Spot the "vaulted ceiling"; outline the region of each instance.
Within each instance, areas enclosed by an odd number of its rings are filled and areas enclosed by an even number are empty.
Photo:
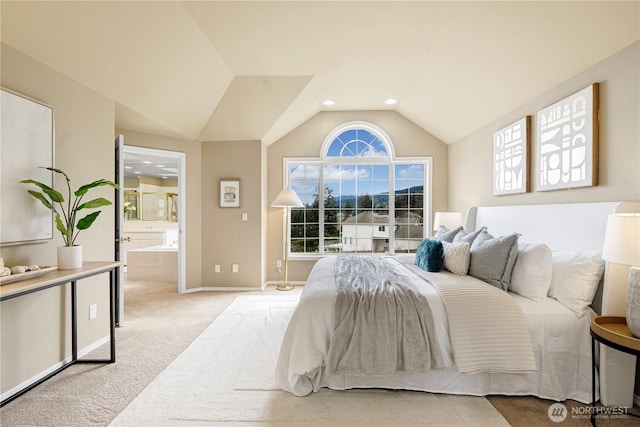
[[[262,140],[267,146],[322,110],[371,110],[394,109],[446,143],[451,143],[525,103],[640,38],[640,3],[636,1],[557,1],[553,2],[485,1],[117,1],[1,1],[1,40],[9,45],[115,101],[117,127],[204,141]],[[383,101],[394,97],[398,103],[389,107]],[[331,107],[321,105],[326,98],[336,101]]]

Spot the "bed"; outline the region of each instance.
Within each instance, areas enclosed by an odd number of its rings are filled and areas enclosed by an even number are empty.
[[[466,334],[460,315],[451,317],[455,311],[450,299],[444,299],[443,287],[454,286],[454,293],[465,295],[456,286],[471,286],[465,289],[497,288],[469,275],[458,275],[445,271],[433,274],[415,267],[414,254],[391,256],[388,261],[405,278],[409,277],[420,294],[428,300],[434,321],[429,332],[438,342],[436,351],[431,350],[438,363],[426,369],[373,370],[340,369],[332,359],[336,340],[335,334],[336,304],[339,285],[335,272],[339,257],[326,257],[317,262],[309,276],[283,339],[275,373],[277,383],[283,389],[299,396],[307,395],[324,387],[339,390],[358,388],[400,389],[465,395],[531,395],[559,401],[571,399],[586,403],[591,402],[591,343],[589,333],[590,322],[599,310],[601,290],[593,298],[593,292],[588,293],[583,307],[576,307],[556,287],[555,298],[547,297],[533,298],[526,293],[504,292],[526,324],[509,339],[523,339],[530,344],[534,364],[522,362],[506,369],[491,365],[469,366],[461,356],[460,343],[479,333]],[[566,266],[573,268],[574,256],[586,254],[595,266],[598,262],[608,214],[624,210],[624,204],[615,202],[489,207],[471,208],[467,215],[466,231],[486,229],[494,236],[506,236],[518,232],[518,248],[545,245],[553,252],[553,268],[558,280],[574,283],[571,275],[564,275]],[[481,352],[504,345],[492,343],[495,334],[480,333],[481,338],[475,342]],[[517,354],[506,362],[528,358],[526,352]],[[518,253],[523,263],[526,258],[523,251]],[[594,271],[594,276],[602,277],[602,272]],[[465,320],[470,328],[476,323]]]

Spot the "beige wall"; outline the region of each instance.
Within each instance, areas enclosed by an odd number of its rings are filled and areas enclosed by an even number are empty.
[[[114,179],[114,102],[100,95],[8,46],[1,44],[1,85],[50,105],[54,108],[56,142],[55,147],[55,166],[68,173],[73,189],[97,179]],[[6,301],[1,303],[1,318],[0,389],[2,393],[59,362],[70,355],[70,316],[68,312],[68,288],[60,287]],[[79,334],[78,348],[81,349],[108,335],[108,274],[79,282],[78,318]],[[81,232],[77,242],[83,245],[84,260],[114,260],[113,232],[114,214],[113,206],[106,206],[91,229]],[[45,243],[3,247],[0,252],[8,265],[27,264],[56,265],[56,247],[63,243],[59,233],[55,232],[53,240]],[[113,201],[115,191],[109,187],[95,189],[89,194]],[[88,322],[88,306],[98,303],[98,318]]]
[[[319,157],[322,143],[329,133],[338,126],[349,121],[366,121],[375,124],[388,134],[394,146],[396,157],[416,157],[431,156],[433,160],[433,178],[432,211],[446,210],[448,202],[447,198],[448,190],[447,180],[448,172],[448,159],[447,146],[439,140],[398,113],[390,111],[352,111],[348,112],[321,112],[278,141],[268,147],[267,218],[267,255],[266,264],[267,280],[272,281],[283,280],[276,267],[276,260],[283,259],[283,241],[282,210],[268,207],[283,187],[283,157]],[[293,282],[305,280],[315,260],[290,260],[288,279]]]
[[[185,286],[187,290],[200,287],[202,282],[201,272],[202,268],[201,248],[202,240],[202,207],[201,198],[202,176],[201,161],[202,149],[201,142],[154,135],[122,129],[118,129],[116,133],[124,135],[124,145],[185,153],[185,194],[179,197],[185,197],[186,203],[185,223],[186,241],[185,255],[186,261],[186,282]]]
[[[232,142],[206,142],[202,144],[202,215],[203,219],[202,234],[202,257],[203,261],[202,278],[202,286],[228,289],[259,288],[263,285],[262,237],[263,213],[263,144],[259,141],[234,141]],[[220,195],[219,182],[224,179],[240,179],[240,208],[223,208],[219,206]],[[238,273],[232,273],[232,266],[235,262],[239,267]],[[214,268],[216,264],[221,266],[221,273],[215,273]],[[242,221],[242,213],[247,213],[247,221]]]
[[[452,210],[464,212],[471,206],[561,203],[600,201],[640,201],[640,107],[640,43],[636,43],[597,64],[523,106],[449,146],[450,167],[449,172],[449,206]],[[536,112],[541,109],[590,85],[595,82],[600,82],[599,185],[594,187],[536,193],[534,175],[532,174],[532,193],[504,196],[492,196],[492,150],[493,132],[526,115],[532,115],[532,170],[535,170]]]

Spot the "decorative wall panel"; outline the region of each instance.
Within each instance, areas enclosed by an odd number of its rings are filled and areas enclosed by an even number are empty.
[[[542,110],[537,113],[537,165],[536,169],[537,181],[537,190],[542,191],[598,185],[598,82],[594,84]]]
[[[530,147],[530,127],[531,117],[527,116],[499,130],[494,133],[493,150],[493,195],[500,195],[522,193],[530,191],[530,179],[529,181],[530,163],[529,155]]]
[[[54,127],[53,108],[45,104],[18,93],[2,88],[0,92],[1,103],[0,136],[0,245],[19,244],[53,239],[53,213],[27,192],[28,187],[19,183],[20,180],[33,179],[52,186],[53,173],[43,167],[53,167],[54,159]]]

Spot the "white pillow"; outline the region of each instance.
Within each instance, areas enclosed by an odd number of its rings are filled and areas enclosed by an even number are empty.
[[[470,244],[467,242],[455,243],[451,243],[444,241],[442,241],[444,256],[443,268],[457,275],[466,275],[469,269],[470,259]]]
[[[517,257],[512,273],[509,290],[527,298],[538,301],[545,300],[550,289],[553,265],[552,250],[545,244],[519,243]]]
[[[604,270],[604,262],[601,257],[601,251],[587,253],[583,252],[553,252],[553,267],[549,295],[557,300],[575,313],[577,317],[582,317],[586,312],[588,307],[592,302]]]

